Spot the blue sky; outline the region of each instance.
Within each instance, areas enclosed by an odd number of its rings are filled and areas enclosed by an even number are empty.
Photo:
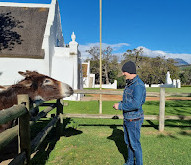
[[[183,58],[186,62],[191,63],[191,9],[191,0],[102,0],[103,9],[102,36],[103,47],[110,46],[114,49],[113,53],[118,55],[120,57],[128,49],[132,49],[140,47],[144,47],[144,55],[154,57],[159,55],[168,58]],[[89,55],[84,51],[91,47],[99,44],[99,0],[58,0],[60,9],[63,33],[64,39],[66,44],[70,42],[72,32],[74,31],[76,35],[76,40],[79,44],[79,48],[82,52],[82,56],[84,59]],[[4,2],[40,3],[50,3],[51,0],[0,0]]]

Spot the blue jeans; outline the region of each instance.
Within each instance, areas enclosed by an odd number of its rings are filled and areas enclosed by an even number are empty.
[[[136,165],[143,165],[142,154],[142,150],[140,140],[140,130],[143,122],[143,118],[140,119],[135,121],[124,120],[123,129],[124,127],[124,138],[126,145],[127,143],[128,151],[128,159],[125,165],[134,165],[134,161]]]

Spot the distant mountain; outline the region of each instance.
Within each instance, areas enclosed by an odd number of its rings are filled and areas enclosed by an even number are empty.
[[[185,65],[189,65],[189,63],[188,63],[182,59],[178,58],[173,59],[176,61],[174,62],[178,62],[174,65],[178,66]]]

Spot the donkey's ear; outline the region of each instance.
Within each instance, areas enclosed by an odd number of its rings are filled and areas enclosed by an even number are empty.
[[[7,89],[5,87],[0,85],[0,89]]]
[[[26,87],[29,88],[32,86],[32,81],[30,80],[24,80],[22,81],[21,81],[17,84],[21,84]]]
[[[18,73],[23,76],[26,77],[29,75],[25,72],[23,72],[19,71]]]
[[[39,74],[39,73],[35,71],[31,71],[27,70],[26,71],[25,75],[26,74],[29,76],[35,75]]]
[[[31,74],[35,71],[32,71],[26,70],[27,75],[28,74]]]

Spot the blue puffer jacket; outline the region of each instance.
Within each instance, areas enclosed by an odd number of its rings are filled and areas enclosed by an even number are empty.
[[[144,117],[142,106],[144,104],[146,96],[146,92],[145,85],[141,79],[140,79],[138,75],[132,80],[132,82],[131,83],[126,85],[123,94],[123,101],[120,102],[119,105],[118,109],[121,110],[123,110],[123,113],[124,119],[136,119]]]

